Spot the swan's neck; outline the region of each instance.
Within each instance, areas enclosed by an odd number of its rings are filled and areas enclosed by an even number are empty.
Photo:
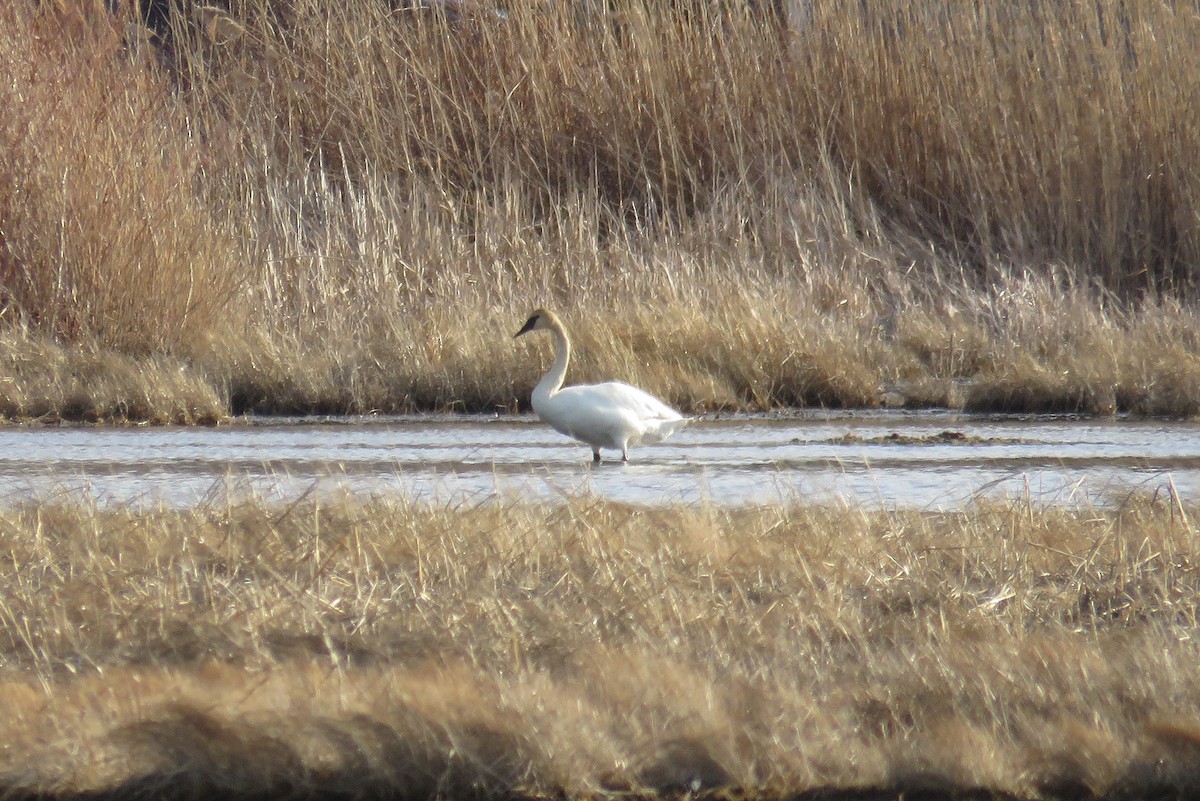
[[[559,325],[551,329],[555,338],[556,346],[556,355],[552,365],[533,391],[533,397],[537,399],[548,399],[560,390],[564,381],[569,361],[571,348],[570,341],[565,331]]]

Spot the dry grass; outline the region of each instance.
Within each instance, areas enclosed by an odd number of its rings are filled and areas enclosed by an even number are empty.
[[[196,337],[207,337],[244,278],[227,224],[194,194],[202,169],[188,129],[188,117],[164,77],[148,65],[149,53],[123,57],[121,37],[103,13],[87,21],[70,12],[61,17],[28,14],[18,2],[0,12],[0,67],[8,77],[0,89],[0,103],[9,110],[0,121],[0,293],[9,315],[66,340],[92,342],[130,354],[179,349]]]
[[[236,0],[223,8],[179,5],[156,34],[99,5],[13,3],[0,16],[0,58],[8,75],[0,133],[0,316],[18,337],[115,353],[114,359],[177,364],[230,411],[509,410],[524,400],[541,367],[533,353],[506,340],[533,306],[563,310],[583,346],[575,378],[619,377],[642,384],[689,410],[892,403],[978,408],[1194,415],[1200,378],[1192,266],[1200,257],[1196,231],[1199,129],[1189,115],[1199,71],[1196,20],[1165,3],[1047,3],[1043,9],[966,11],[957,3],[871,2],[823,0],[786,30],[728,8],[681,6],[678,14],[631,1],[610,12],[524,3],[501,18],[485,5],[453,21],[438,12],[392,11],[388,3]],[[52,399],[72,394],[30,373],[16,379],[21,397]]]
[[[1195,634],[1200,615],[1196,510],[1162,497],[1137,499],[1112,512],[1042,510],[1015,503],[941,515],[812,508],[639,510],[576,498],[561,505],[441,509],[388,500],[300,502],[287,508],[215,501],[191,511],[138,511],[73,505],[7,508],[0,516],[0,717],[5,735],[0,782],[10,792],[335,793],[407,797],[583,796],[610,791],[733,790],[778,797],[824,788],[1128,797],[1196,791],[1200,685]]]
[[[214,424],[228,416],[228,404],[210,380],[163,354],[135,359],[110,349],[93,346],[67,346],[47,338],[31,335],[27,329],[15,328],[0,332],[0,419],[38,421],[52,423],[68,420],[97,423]]]

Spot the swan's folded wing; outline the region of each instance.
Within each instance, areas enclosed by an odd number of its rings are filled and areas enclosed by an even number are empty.
[[[657,421],[675,421],[683,419],[681,414],[645,391],[621,382],[608,382],[600,384],[583,386],[577,388],[593,390],[597,397],[603,397],[612,408],[618,408],[631,413],[644,422]]]
[[[690,421],[656,398],[635,387],[617,382],[593,385],[608,401],[613,414],[619,414],[626,422],[630,445],[654,444],[670,436]]]
[[[542,404],[538,412],[541,417],[559,431],[596,446],[620,448],[628,444],[653,443],[665,438],[687,422],[681,415],[652,396],[631,386],[615,382],[602,384],[565,387]]]

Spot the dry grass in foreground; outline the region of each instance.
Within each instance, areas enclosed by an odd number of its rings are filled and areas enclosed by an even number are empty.
[[[1138,499],[1113,512],[1042,510],[1020,504],[979,507],[957,515],[809,508],[639,510],[577,498],[560,505],[443,509],[390,500],[303,501],[290,507],[218,502],[190,511],[105,510],[77,504],[12,507],[0,511],[0,728],[0,790],[15,795],[189,796],[585,797],[612,793],[741,792],[762,798],[811,794],[1111,798],[1188,794],[1200,791],[1200,591],[1198,510],[1161,498]]]

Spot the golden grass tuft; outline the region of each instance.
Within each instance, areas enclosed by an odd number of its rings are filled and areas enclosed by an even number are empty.
[[[53,339],[19,328],[0,330],[0,419],[11,421],[38,421],[52,423],[65,420],[97,423],[214,424],[228,416],[229,404],[210,380],[185,363],[166,355],[134,357],[96,346],[68,347]]]
[[[732,792],[775,797],[810,792],[1122,796],[1183,792],[1196,785],[1197,653],[1191,634],[1200,620],[1195,528],[1200,510],[1142,497],[1113,510],[1047,510],[1020,504],[984,505],[953,515],[826,508],[640,510],[581,497],[553,506],[428,507],[390,499],[346,498],[279,506],[216,500],[193,510],[106,508],[74,504],[7,507],[0,515],[0,656],[1,784],[7,793],[164,793],[401,795],[405,797],[582,797],[605,792]]]

